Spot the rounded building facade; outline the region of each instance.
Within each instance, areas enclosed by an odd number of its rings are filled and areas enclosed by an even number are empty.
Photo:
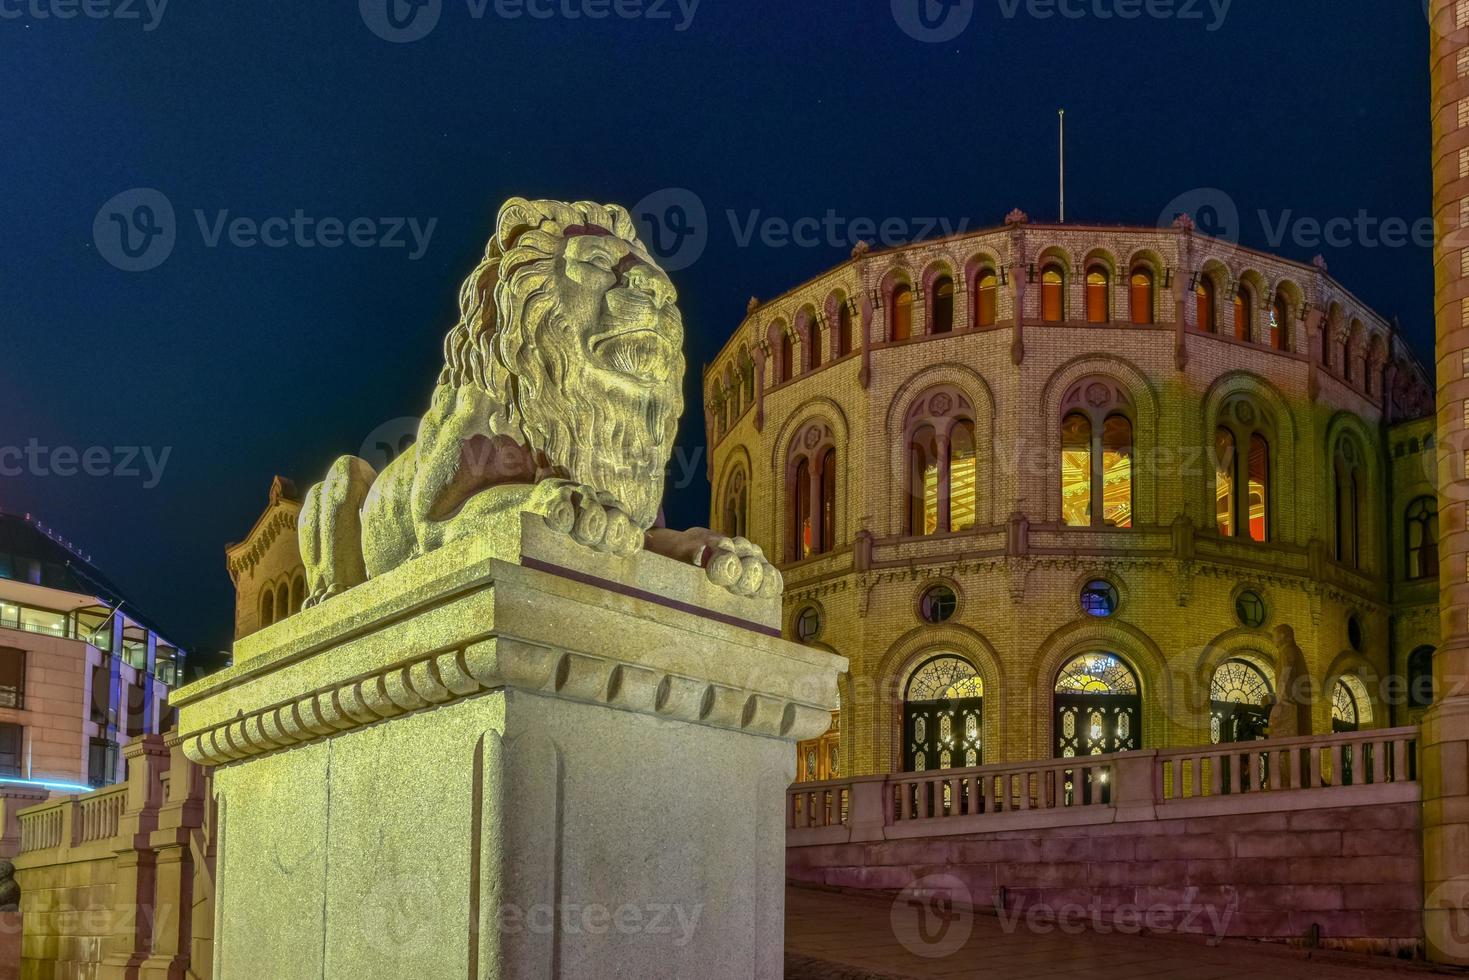
[[[832,731],[798,751],[797,778],[806,780],[1219,742],[1406,723],[1431,700],[1431,659],[1437,640],[1437,505],[1433,487],[1432,384],[1394,329],[1315,264],[1308,267],[1199,235],[1185,216],[1173,229],[1035,225],[1015,211],[1003,227],[881,252],[858,249],[850,261],[751,311],[704,375],[714,528],[759,543],[786,575],[785,635],[850,658]]]

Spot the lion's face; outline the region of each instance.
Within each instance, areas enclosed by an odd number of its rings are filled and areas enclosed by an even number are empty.
[[[681,384],[683,331],[674,288],[668,277],[640,246],[595,229],[565,238],[559,275],[552,278],[564,323],[574,328],[586,363],[584,379],[600,388],[656,396]]]

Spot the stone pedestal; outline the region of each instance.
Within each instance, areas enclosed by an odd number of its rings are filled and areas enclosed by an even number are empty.
[[[793,742],[826,730],[845,660],[779,639],[780,601],[737,597],[709,583],[701,570],[647,553],[623,560],[591,551],[526,515],[514,555],[473,540],[444,548],[239,642],[235,667],[175,693],[186,752],[214,766],[219,818],[215,978],[358,978],[777,978],[782,976],[785,790],[794,773]]]

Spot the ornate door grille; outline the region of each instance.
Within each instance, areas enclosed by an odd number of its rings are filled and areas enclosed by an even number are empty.
[[[968,698],[910,702],[905,703],[904,736],[904,769],[911,772],[982,766],[983,698]]]

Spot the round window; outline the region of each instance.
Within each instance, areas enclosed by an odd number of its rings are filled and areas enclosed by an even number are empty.
[[[951,618],[957,608],[957,596],[951,588],[945,585],[934,585],[925,590],[920,599],[920,615],[929,624],[936,624],[944,622]]]
[[[1096,617],[1110,617],[1115,613],[1119,603],[1119,596],[1116,588],[1110,581],[1099,579],[1087,583],[1080,595],[1082,609],[1086,614]]]
[[[1251,628],[1259,628],[1265,621],[1267,613],[1263,598],[1256,592],[1247,590],[1240,593],[1236,599],[1236,605],[1235,609],[1237,617],[1244,626]]]
[[[1347,623],[1347,636],[1349,644],[1353,650],[1360,652],[1363,645],[1363,629],[1359,618],[1354,614],[1349,616]]]
[[[819,611],[814,607],[807,606],[798,614],[795,625],[797,638],[804,643],[810,643],[819,633],[822,625]]]

